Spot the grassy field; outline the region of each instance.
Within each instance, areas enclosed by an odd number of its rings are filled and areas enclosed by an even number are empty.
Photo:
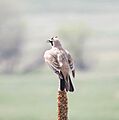
[[[0,120],[56,120],[57,118],[57,85],[58,87],[57,77],[54,77],[54,74],[45,69],[41,70],[43,71],[37,71],[33,73],[21,75],[20,74],[16,75],[1,75],[0,78]],[[73,93],[68,93],[69,101],[69,119],[72,120],[119,120],[119,76],[117,75],[112,75],[104,74],[97,72],[83,73],[79,72],[78,71],[76,80],[74,82],[76,89],[77,90]]]

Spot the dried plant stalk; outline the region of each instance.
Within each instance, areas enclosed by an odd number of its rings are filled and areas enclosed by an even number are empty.
[[[58,91],[58,120],[68,120],[68,105],[67,92],[65,91]]]

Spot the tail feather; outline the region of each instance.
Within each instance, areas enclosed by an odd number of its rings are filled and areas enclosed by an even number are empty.
[[[70,76],[69,77],[69,84],[70,88],[69,86],[69,91],[72,92],[74,91],[74,89]]]
[[[60,90],[62,91],[66,90],[65,89],[66,84],[65,86],[65,80],[63,75],[61,71],[60,71],[59,75],[60,83]]]
[[[65,80],[64,79],[60,79],[60,90],[63,91],[64,91],[65,87]]]
[[[63,91],[66,89],[67,93],[68,91],[73,92],[74,90],[74,89],[71,79],[69,75],[66,76],[66,81],[62,73],[61,71],[60,73],[60,77],[59,75],[60,81],[60,90]]]
[[[69,89],[69,85],[68,80],[68,76],[66,76],[65,85],[66,90],[68,93]]]

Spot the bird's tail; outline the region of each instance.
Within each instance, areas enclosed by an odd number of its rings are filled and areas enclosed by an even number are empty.
[[[62,75],[58,78],[60,78],[60,90],[62,91],[66,89],[67,93],[68,91],[73,92],[74,90],[74,88],[69,74],[68,76],[67,74],[66,79],[64,77],[61,71],[60,75]]]
[[[72,92],[74,91],[74,87],[72,82],[71,79],[70,75],[67,77],[69,77],[68,80],[69,87],[69,91]]]

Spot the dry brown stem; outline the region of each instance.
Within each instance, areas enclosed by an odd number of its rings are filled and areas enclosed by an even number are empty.
[[[65,91],[58,91],[58,120],[68,120],[68,105],[67,92]]]

